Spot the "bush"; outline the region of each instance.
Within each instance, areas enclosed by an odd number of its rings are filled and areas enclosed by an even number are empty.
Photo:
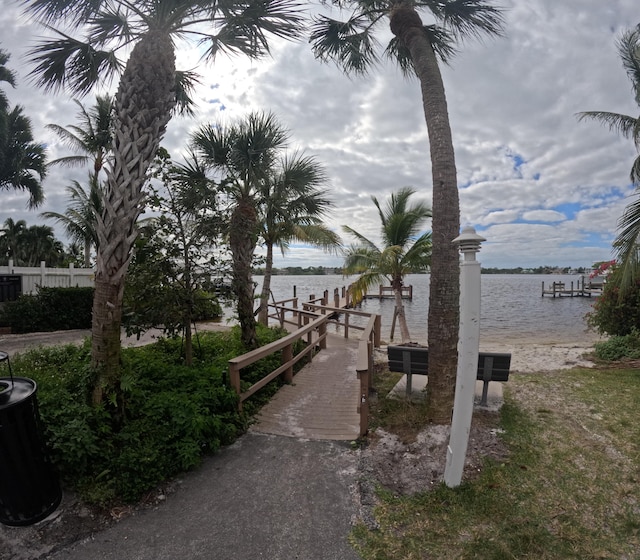
[[[593,305],[593,311],[587,314],[587,324],[602,334],[625,336],[640,328],[640,281],[631,287],[621,298],[620,293],[620,279],[621,273],[620,269],[616,269],[608,277],[602,293]]]
[[[155,344],[138,348],[123,349],[122,358],[124,368],[119,393],[99,407],[90,406],[93,378],[90,367],[90,345],[88,341],[81,348],[73,345],[32,350],[12,359],[13,375],[33,378],[38,385],[38,402],[48,447],[65,484],[91,503],[106,505],[119,501],[134,501],[163,481],[198,464],[203,455],[233,441],[248,426],[247,415],[269,397],[271,383],[251,399],[242,416],[237,411],[237,394],[227,385],[226,372],[228,359],[243,353],[238,328],[227,332],[201,334],[195,348],[194,367],[184,367],[180,339],[162,339]],[[283,336],[284,330],[258,328],[259,343],[265,344]],[[279,359],[276,354],[258,363],[248,375],[259,375],[263,369],[275,369]],[[116,397],[123,406],[114,406]]]
[[[640,359],[640,331],[634,329],[630,334],[613,336],[609,340],[595,344],[595,354],[599,359],[607,361],[614,361],[626,358],[631,359]]]
[[[1,324],[11,327],[13,333],[22,333],[77,329],[86,329],[91,327],[93,296],[94,288],[56,288],[40,287],[36,295],[22,295],[18,300],[5,303],[0,312],[0,320]]]

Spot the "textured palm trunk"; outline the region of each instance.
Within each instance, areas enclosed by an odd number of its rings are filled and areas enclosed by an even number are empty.
[[[402,278],[392,280],[392,286],[394,290],[395,306],[395,314],[398,320],[400,329],[401,339],[401,343],[405,343],[410,342],[410,334],[406,320],[406,316],[402,298],[402,291],[403,283]]]
[[[432,169],[433,192],[432,211],[432,246],[429,309],[428,315],[429,381],[428,397],[429,421],[438,424],[450,424],[453,406],[457,365],[457,348],[459,329],[459,258],[457,248],[452,241],[459,235],[459,202],[454,151],[444,87],[436,56],[423,30],[423,23],[410,3],[400,2],[395,4],[390,14],[392,31],[410,52],[416,73],[420,81],[424,111],[428,131]]]
[[[107,171],[107,190],[104,200],[104,210],[97,223],[98,243],[92,325],[92,365],[97,375],[93,395],[94,404],[101,402],[105,391],[119,388],[120,368],[120,337],[122,301],[126,274],[134,242],[137,236],[136,221],[143,209],[142,188],[147,170],[154,157],[175,103],[175,69],[174,48],[167,33],[159,31],[151,31],[138,42],[132,52],[119,85],[115,100],[113,163]]]
[[[254,287],[251,268],[256,241],[256,210],[249,201],[241,199],[232,214],[229,239],[232,256],[233,280],[233,289],[238,301],[238,318],[241,329],[241,339],[246,349],[253,349],[257,347],[256,324],[253,307],[254,303]]]
[[[258,317],[258,321],[262,324],[268,326],[268,301],[270,293],[270,288],[273,265],[273,244],[267,242],[267,250],[265,262],[265,271],[261,293],[260,302],[260,309]]]

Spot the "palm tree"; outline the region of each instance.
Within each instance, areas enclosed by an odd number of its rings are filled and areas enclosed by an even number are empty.
[[[360,274],[352,284],[352,294],[355,301],[360,300],[372,286],[378,285],[387,280],[393,288],[395,297],[394,322],[398,319],[403,344],[410,341],[410,335],[404,311],[402,296],[403,279],[406,274],[428,271],[431,259],[432,249],[431,234],[428,232],[418,235],[427,219],[431,217],[431,211],[425,204],[420,202],[409,206],[409,199],[416,192],[408,186],[392,194],[386,207],[382,209],[376,196],[371,197],[378,211],[381,224],[381,233],[383,248],[378,248],[375,243],[348,226],[343,226],[344,231],[355,237],[358,244],[347,250],[343,268],[344,274]]]
[[[68,236],[73,240],[82,243],[84,267],[91,268],[91,248],[96,247],[98,241],[96,228],[98,217],[102,212],[104,189],[102,185],[98,182],[96,173],[89,173],[89,192],[85,190],[79,182],[75,181],[65,189],[69,195],[69,205],[64,213],[50,212],[44,212],[40,215],[48,219],[53,219],[63,226]]]
[[[91,267],[91,247],[97,248],[97,221],[103,210],[102,200],[105,190],[99,178],[113,141],[113,100],[110,95],[96,96],[96,104],[88,110],[79,100],[73,100],[79,107],[78,119],[79,124],[66,127],[55,124],[48,124],[47,127],[58,135],[76,153],[50,161],[49,165],[92,165],[88,177],[88,192],[76,181],[65,188],[69,194],[69,206],[63,214],[55,212],[45,212],[41,214],[45,218],[54,219],[63,226],[70,238],[83,244],[84,252],[84,264],[87,268]]]
[[[11,218],[7,218],[3,224],[3,226],[0,230],[0,254],[2,254],[2,260],[3,264],[7,263],[9,259],[13,260],[16,266],[22,266],[23,248],[20,240],[27,228],[25,220],[20,220],[16,222]]]
[[[640,196],[636,196],[635,200],[628,205],[618,223],[619,233],[614,243],[617,258],[622,270],[620,274],[621,290],[621,298],[640,275],[640,249],[639,245],[640,233]],[[578,113],[578,120],[596,120],[608,126],[610,130],[617,132],[632,140],[638,150],[638,155],[633,163],[630,174],[630,179],[636,190],[636,195],[640,195],[640,117],[635,117],[623,114],[603,111],[589,111]],[[635,29],[625,32],[621,37],[617,45],[623,65],[631,82],[636,103],[640,108],[640,24]]]
[[[191,142],[197,157],[202,159],[208,166],[222,174],[222,181],[233,202],[233,208],[227,231],[232,258],[233,289],[238,301],[238,318],[241,329],[243,343],[248,350],[257,347],[256,322],[253,309],[254,287],[252,276],[252,264],[259,233],[258,209],[262,201],[263,185],[269,179],[279,150],[285,147],[289,133],[278,124],[274,114],[251,113],[246,119],[230,126],[208,124],[201,127],[192,135]]]
[[[328,251],[337,250],[340,246],[340,239],[338,235],[323,224],[321,218],[333,205],[320,189],[326,184],[327,179],[321,166],[312,157],[295,154],[284,157],[271,177],[263,184],[260,233],[266,247],[265,268],[258,315],[258,321],[268,325],[268,302],[273,265],[273,254],[274,246],[279,247],[284,257],[291,241],[299,241]]]
[[[448,63],[455,52],[456,42],[466,38],[502,34],[502,12],[485,0],[388,0],[377,2],[331,0],[335,8],[354,7],[351,15],[343,22],[321,15],[312,28],[311,42],[316,56],[324,60],[333,59],[346,73],[365,74],[379,61],[375,32],[378,25],[390,20],[390,29],[394,36],[385,50],[385,56],[396,61],[407,76],[417,76],[421,88],[424,112],[430,143],[433,196],[433,243],[428,320],[429,363],[429,421],[441,424],[450,423],[455,386],[459,316],[459,257],[453,239],[459,235],[459,201],[454,153],[445,92],[438,61]],[[424,25],[421,13],[431,17],[432,23]]]
[[[136,221],[143,209],[143,186],[147,170],[153,159],[174,109],[189,108],[188,97],[194,78],[190,72],[178,72],[175,67],[176,41],[195,36],[204,47],[203,58],[211,62],[219,53],[244,54],[255,59],[269,53],[268,35],[289,39],[299,37],[300,13],[294,0],[248,0],[241,2],[151,0],[25,0],[26,11],[39,19],[51,29],[56,25],[75,31],[84,31],[83,40],[58,31],[58,38],[42,40],[30,53],[37,66],[32,73],[46,90],[65,88],[78,95],[86,94],[102,78],[109,78],[122,71],[114,101],[112,154],[102,215],[98,219],[98,237],[92,331],[92,366],[98,373],[93,398],[95,403],[101,402],[106,387],[117,387],[120,376],[120,336],[124,283],[133,245],[137,235]],[[116,56],[123,48],[130,54],[125,66]]]
[[[0,89],[0,190],[23,190],[29,193],[28,208],[35,208],[44,201],[44,195],[42,185],[42,181],[46,175],[46,162],[44,146],[34,142],[30,119],[24,115],[22,107],[18,105],[11,109],[7,98],[4,92]],[[0,80],[15,86],[15,74],[5,66],[10,57],[6,52],[0,49]]]
[[[61,164],[71,166],[92,164],[93,174],[97,177],[104,166],[113,141],[113,127],[112,116],[114,104],[112,96],[105,95],[96,97],[96,104],[88,110],[79,100],[73,100],[79,108],[78,118],[79,124],[65,127],[55,124],[49,124],[45,127],[56,133],[60,139],[76,153],[51,161],[49,165]]]

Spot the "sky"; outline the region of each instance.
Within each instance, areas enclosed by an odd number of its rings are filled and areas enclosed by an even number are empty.
[[[478,256],[483,266],[500,268],[549,266],[584,267],[612,258],[611,246],[622,211],[636,197],[628,176],[637,151],[632,143],[596,122],[578,122],[576,112],[602,110],[639,116],[629,80],[622,66],[616,43],[622,33],[640,23],[638,0],[505,0],[493,3],[505,9],[505,37],[466,42],[449,65],[442,68],[456,157],[462,227],[471,226],[486,239]],[[233,123],[255,110],[271,111],[290,132],[289,151],[300,150],[322,163],[329,178],[326,192],[335,205],[324,221],[349,245],[353,240],[341,231],[346,224],[378,244],[380,224],[371,196],[383,201],[400,188],[408,185],[416,191],[413,199],[431,202],[431,170],[429,146],[418,80],[404,78],[395,65],[386,61],[366,77],[346,77],[337,66],[316,61],[307,42],[272,42],[272,58],[255,61],[219,58],[212,64],[201,63],[195,46],[178,47],[177,68],[196,69],[201,74],[195,118],[174,117],[162,143],[179,162],[191,132],[204,123]],[[46,31],[21,16],[17,1],[1,0],[0,47],[11,55],[8,66],[17,72],[18,86],[14,89],[2,85],[12,105],[19,103],[31,120],[35,139],[46,145],[50,160],[70,153],[45,125],[52,123],[64,126],[75,124],[78,108],[69,92],[46,93],[31,82],[25,53]],[[36,210],[27,210],[27,195],[18,191],[0,191],[0,225],[8,218],[52,225],[60,238],[66,239],[59,227],[39,216],[44,211],[64,212],[67,205],[65,187],[72,180],[85,181],[86,170],[53,167],[45,181],[46,202]],[[275,266],[339,266],[343,258],[301,245],[292,245],[286,256],[276,255]],[[113,84],[80,99],[89,108],[95,101],[95,93],[115,92]],[[381,28],[380,41],[388,40],[390,33]]]

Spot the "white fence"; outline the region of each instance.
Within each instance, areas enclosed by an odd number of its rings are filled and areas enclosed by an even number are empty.
[[[38,287],[94,287],[94,269],[75,268],[71,263],[68,268],[54,268],[46,267],[45,261],[41,262],[40,267],[22,267],[14,266],[12,260],[9,260],[9,264],[4,266],[0,266],[0,276],[4,275],[21,276],[21,294],[33,294],[37,292]]]

